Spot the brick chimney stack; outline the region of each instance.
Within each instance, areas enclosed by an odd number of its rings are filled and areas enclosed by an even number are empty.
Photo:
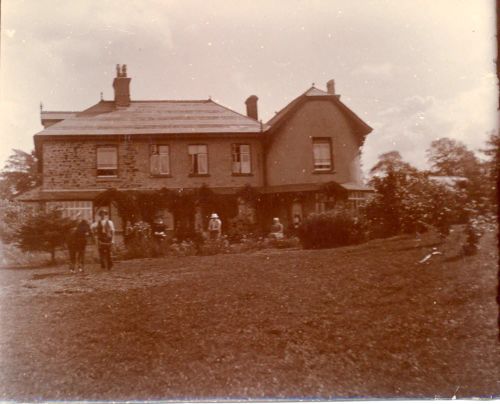
[[[327,93],[333,95],[335,95],[335,83],[333,79],[332,79],[328,81],[326,85],[327,85]]]
[[[255,120],[258,120],[258,112],[257,105],[258,97],[254,95],[250,95],[245,102],[247,109],[247,116]]]
[[[127,78],[127,69],[126,65],[120,66],[119,63],[116,67],[116,77],[114,78],[113,85],[115,95],[114,100],[116,106],[122,107],[126,107],[130,105],[130,84],[131,78]]]

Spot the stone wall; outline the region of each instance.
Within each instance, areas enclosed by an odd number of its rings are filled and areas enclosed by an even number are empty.
[[[259,139],[244,138],[234,139],[215,138],[205,139],[200,140],[174,139],[150,142],[146,140],[117,141],[85,140],[70,141],[66,140],[46,140],[43,144],[43,190],[64,189],[102,189],[112,187],[122,189],[132,188],[137,189],[186,188],[198,187],[206,183],[210,188],[223,187],[241,187],[247,184],[258,186],[263,186],[263,155]],[[97,178],[97,164],[96,149],[102,145],[116,145],[118,149],[118,174],[116,178]],[[154,176],[150,174],[149,152],[151,143],[158,144],[168,144],[170,148],[170,176]],[[231,149],[233,143],[251,144],[252,175],[233,175]],[[206,144],[208,148],[208,160],[209,174],[204,176],[190,176],[190,159],[187,146],[191,144]]]

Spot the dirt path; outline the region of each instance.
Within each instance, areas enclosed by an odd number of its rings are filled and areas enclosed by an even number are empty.
[[[69,275],[64,267],[35,270],[0,271],[0,301],[2,329],[0,333],[0,398],[17,400],[201,398],[282,397],[286,398],[395,397],[451,397],[490,396],[500,394],[500,352],[496,337],[496,253],[494,231],[482,238],[482,248],[477,256],[464,258],[457,256],[462,236],[455,232],[443,246],[429,234],[419,241],[409,237],[373,241],[361,246],[319,251],[266,251],[245,255],[225,255],[206,257],[181,257],[121,262],[113,272],[103,272],[92,266],[86,275]],[[427,266],[417,262],[436,246],[445,254],[432,258]]]

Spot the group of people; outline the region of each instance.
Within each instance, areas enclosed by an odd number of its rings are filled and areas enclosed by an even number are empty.
[[[98,249],[100,263],[101,269],[107,270],[111,270],[113,266],[112,255],[112,246],[114,242],[115,230],[114,224],[110,219],[108,213],[104,208],[99,211],[99,218],[90,226],[86,220],[81,219],[74,230],[70,234],[68,240],[68,247],[70,259],[70,271],[74,272],[78,271],[83,273],[84,267],[85,253],[88,237],[93,236]],[[220,238],[222,233],[222,222],[217,213],[212,213],[208,223],[208,235],[210,240],[216,240]],[[166,227],[162,219],[158,217],[153,224],[152,229],[152,234],[156,244],[160,249],[162,243],[166,238]],[[271,226],[269,237],[276,239],[282,239],[284,236],[284,228],[279,218],[275,217]],[[295,215],[292,224],[294,229],[298,229],[300,225],[300,216]]]
[[[216,213],[213,213],[210,218],[208,225],[208,231],[210,239],[218,239],[221,235],[222,227],[222,223],[219,217]],[[271,226],[269,236],[270,238],[279,239],[284,238],[284,227],[279,218],[275,217]],[[301,224],[301,220],[300,216],[296,214],[293,219],[292,225],[294,231],[297,231]]]
[[[90,226],[85,219],[81,219],[74,230],[70,234],[67,241],[70,259],[70,272],[77,272],[75,271],[84,272],[85,252],[87,243],[89,236],[93,236],[97,245],[99,254],[101,268],[111,270],[113,265],[111,251],[114,240],[115,229],[113,223],[109,218],[108,212],[102,208],[99,213],[99,219]]]

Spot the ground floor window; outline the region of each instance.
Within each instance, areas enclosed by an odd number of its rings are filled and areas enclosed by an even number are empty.
[[[323,213],[330,210],[334,209],[335,205],[335,198],[332,196],[328,196],[322,193],[316,193],[315,196],[315,212],[318,213]]]
[[[352,191],[349,193],[348,200],[348,204],[350,208],[355,210],[357,211],[366,201],[366,195],[364,192],[356,191]]]
[[[72,219],[76,219],[79,213],[80,214],[79,218],[85,220],[91,224],[93,220],[93,210],[92,201],[48,201],[45,206],[47,211],[54,209],[61,209],[63,217],[67,217]]]

